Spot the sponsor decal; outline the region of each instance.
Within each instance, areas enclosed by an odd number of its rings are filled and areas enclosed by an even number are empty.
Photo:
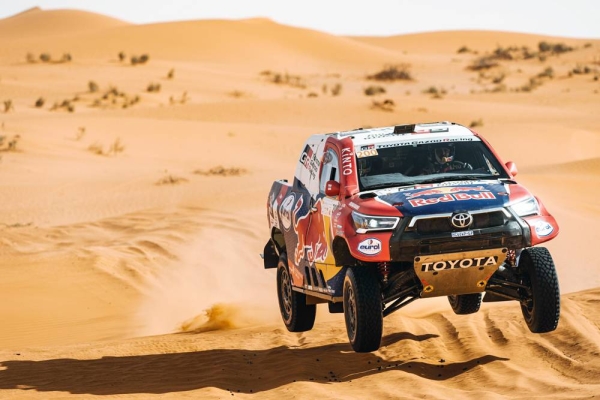
[[[307,144],[304,149],[303,153],[301,154],[300,161],[303,166],[308,170],[312,179],[316,178],[319,168],[320,164],[318,158],[317,160],[316,154],[313,150],[311,146]]]
[[[554,229],[552,225],[545,221],[538,221],[535,225],[535,231],[538,237],[542,237],[547,236],[552,233]]]
[[[271,226],[279,228],[279,220],[277,210],[279,206],[278,202],[280,198],[281,197],[276,198],[273,194],[270,199],[271,203],[269,208],[269,212],[271,224]]]
[[[373,144],[369,144],[371,145],[364,145],[360,147],[361,152],[362,151],[366,150],[375,149],[375,145]]]
[[[280,212],[280,220],[285,230],[289,230],[291,226],[292,220],[292,210],[294,203],[295,197],[293,194],[286,197],[283,201],[281,205]]]
[[[376,148],[387,148],[407,146],[414,146],[424,144],[442,143],[451,142],[477,141],[481,141],[475,137],[465,137],[463,138],[455,138],[449,139],[451,138],[433,139],[426,139],[407,141],[396,142],[377,145]]]
[[[369,238],[359,243],[357,248],[360,253],[367,255],[375,255],[381,252],[381,243],[382,242],[377,239],[373,238]]]
[[[415,130],[414,133],[432,133],[449,132],[449,128],[430,128],[432,129],[427,129]]]
[[[418,207],[436,204],[440,203],[457,201],[474,200],[484,200],[497,199],[492,192],[481,192],[479,193],[471,194],[463,193],[449,194],[445,194],[442,196],[425,199],[409,199],[408,202],[414,207]]]
[[[346,176],[351,174],[353,173],[352,164],[352,159],[353,155],[351,150],[348,148],[343,148],[341,154],[342,164],[341,162],[342,168],[342,174]]]
[[[477,191],[481,192],[488,191],[485,187],[481,186],[472,187],[456,186],[446,187],[441,186],[433,188],[411,193],[406,196],[407,199],[424,196],[439,194],[454,193],[472,191]]]
[[[467,230],[469,231],[453,232],[452,231],[451,236],[454,237],[463,237],[472,236],[474,235],[474,231],[472,230]]]
[[[356,153],[357,158],[361,158],[365,157],[376,156],[378,155],[378,153],[376,149],[371,149],[367,150],[359,151]]]
[[[357,204],[353,202],[348,203],[349,207],[354,208],[352,209],[359,210],[360,208],[361,207]]]
[[[423,263],[421,266],[421,271],[424,272],[438,271],[456,269],[463,269],[475,267],[495,266],[498,262],[498,256],[485,256],[483,257],[478,257],[461,259],[455,260],[439,261]]]

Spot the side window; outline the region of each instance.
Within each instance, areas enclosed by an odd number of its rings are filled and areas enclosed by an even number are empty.
[[[330,180],[334,180],[340,183],[339,174],[339,165],[338,156],[336,152],[332,149],[328,149],[323,158],[321,175],[320,178],[320,192],[324,194],[325,192],[325,186],[326,182]]]

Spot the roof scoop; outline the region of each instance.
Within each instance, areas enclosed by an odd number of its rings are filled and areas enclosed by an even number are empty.
[[[413,133],[415,128],[415,124],[412,124],[408,125],[398,125],[394,127],[394,129],[393,133],[396,134],[406,134]]]

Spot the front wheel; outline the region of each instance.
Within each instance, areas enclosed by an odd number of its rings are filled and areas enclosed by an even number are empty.
[[[348,268],[345,277],[343,289],[343,307],[347,332],[351,346],[357,352],[369,352],[377,350],[380,346],[383,327],[382,300],[380,285],[376,273],[368,267],[359,267],[355,268]]]
[[[287,255],[283,252],[279,259],[277,270],[277,288],[280,312],[284,323],[289,332],[302,332],[311,330],[314,324],[316,313],[316,305],[307,305],[305,294],[297,292],[292,289],[292,284],[287,261]]]
[[[474,293],[476,294],[452,295],[448,296],[449,302],[455,314],[462,315],[470,314],[475,313],[479,311],[482,299],[482,293]]]
[[[558,280],[553,260],[548,250],[542,247],[536,247],[523,250],[520,256],[519,265],[522,275],[522,282],[528,289],[521,304],[521,307],[524,318],[531,332],[536,333],[540,333],[549,332],[555,330],[558,324],[560,312],[560,294]]]

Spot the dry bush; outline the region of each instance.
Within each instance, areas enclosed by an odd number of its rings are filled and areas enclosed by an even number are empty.
[[[98,91],[99,89],[99,88],[98,84],[94,81],[89,81],[88,84],[88,89],[90,93],[94,93]]]
[[[7,142],[7,146],[6,148],[2,148],[3,145],[6,140],[6,136],[0,136],[0,151],[7,152],[14,152],[18,151],[17,149],[17,145],[21,137],[18,134],[14,136]]]
[[[483,57],[479,57],[473,61],[471,65],[467,66],[468,71],[469,70],[476,71],[487,70],[498,66],[499,64],[500,63],[496,62],[494,58],[490,56],[481,56]]]
[[[144,64],[149,61],[149,55],[147,54],[142,54],[139,58],[138,60],[140,64]]]
[[[567,52],[573,51],[574,48],[563,43],[552,43],[544,41],[538,42],[538,47],[539,51],[543,53],[560,54]]]
[[[371,96],[386,93],[386,89],[384,87],[380,86],[370,86],[364,89],[364,94],[367,96]]]
[[[103,146],[100,144],[96,142],[88,146],[87,150],[95,154],[100,155],[104,155],[104,153]]]
[[[395,65],[387,65],[380,71],[374,74],[367,76],[367,79],[381,81],[387,81],[406,80],[411,81],[413,79],[409,70],[411,66],[408,64],[399,64]]]
[[[178,97],[178,99],[172,96],[169,97],[169,101],[170,105],[179,104],[185,104],[190,99],[187,93],[187,91],[184,91],[181,96],[179,99]]]
[[[260,75],[265,77],[270,82],[280,85],[286,85],[298,88],[304,89],[306,88],[306,84],[301,76],[297,75],[292,75],[286,72],[284,73],[278,73],[266,70],[260,73]]]
[[[4,106],[4,113],[7,113],[11,111],[14,111],[14,105],[11,99],[7,99],[9,100],[4,100],[3,104]]]
[[[242,91],[236,90],[234,90],[230,92],[227,94],[231,97],[238,98],[246,97],[246,93]]]
[[[233,176],[239,176],[247,173],[247,170],[240,168],[226,168],[222,166],[217,166],[207,170],[202,170],[198,169],[193,172],[195,174],[207,176],[226,176],[224,177]]]
[[[121,143],[120,138],[117,138],[109,147],[107,154],[110,155],[110,154],[117,155],[118,153],[122,153],[125,149],[125,146]]]
[[[146,89],[149,92],[160,92],[161,88],[161,85],[158,83],[149,83]]]
[[[461,46],[457,51],[458,54],[464,53],[468,53],[473,52],[466,46]]]
[[[26,56],[26,61],[29,63],[35,63],[38,61],[33,53],[27,53]]]
[[[593,69],[586,65],[578,64],[569,72],[572,74],[588,74],[594,71]]]
[[[85,135],[86,131],[86,128],[84,127],[79,127],[75,139],[77,141],[81,140]]]
[[[43,62],[50,62],[51,60],[51,55],[48,53],[42,53],[41,55],[40,53],[39,59]]]
[[[40,108],[43,107],[44,103],[45,103],[45,99],[42,97],[41,97],[36,100],[35,105],[36,108]]]
[[[118,53],[118,57],[120,62],[121,62],[125,61],[126,57],[126,54],[122,51]]]
[[[332,96],[338,96],[341,94],[342,88],[342,84],[338,83],[337,83],[331,88],[331,92]]]
[[[176,184],[188,182],[188,179],[171,175],[170,174],[158,180],[155,184],[160,186],[163,185],[176,185]]]
[[[65,110],[63,111],[74,112],[76,107],[72,104],[72,100],[68,99],[66,99],[61,102],[55,102],[51,108],[50,107],[50,111],[58,111]]]
[[[474,120],[470,123],[469,127],[473,128],[476,127],[483,126],[483,120],[480,118],[476,120]]]
[[[534,90],[538,87],[542,85],[542,80],[536,77],[533,77],[529,79],[528,83],[523,85],[515,90],[518,92],[530,92]]]
[[[60,62],[67,63],[65,62],[70,62],[72,61],[72,57],[70,53],[64,53],[60,61]]]
[[[372,109],[390,112],[394,111],[395,104],[393,100],[389,99],[386,99],[382,101],[381,102],[373,100],[371,107]]]
[[[168,71],[167,78],[169,79],[173,79],[174,77],[175,71],[176,70],[172,69]]]
[[[537,75],[537,77],[542,78],[547,78],[551,79],[554,78],[554,71],[552,67],[547,67],[546,69]]]
[[[432,95],[432,98],[441,98],[448,92],[443,88],[438,88],[434,86],[430,86],[430,87],[424,90],[423,93]]]
[[[307,95],[308,98],[314,98],[318,97],[318,93],[314,92],[309,92]]]

